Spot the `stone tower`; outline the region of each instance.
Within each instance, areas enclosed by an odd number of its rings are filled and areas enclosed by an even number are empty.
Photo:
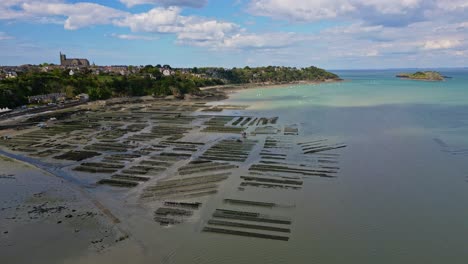
[[[61,53],[60,51],[60,63],[62,66],[66,64],[66,55]]]

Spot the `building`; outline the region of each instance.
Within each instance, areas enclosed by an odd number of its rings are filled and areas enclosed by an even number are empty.
[[[81,101],[85,101],[83,102],[89,101],[89,95],[84,93],[80,93],[82,94],[77,95],[75,98]]]
[[[60,53],[60,62],[61,66],[70,66],[85,67],[89,67],[90,65],[89,61],[86,59],[73,58],[67,59],[65,54]]]
[[[5,77],[8,79],[9,78],[16,78],[18,76],[16,72],[12,71],[11,72],[7,72]]]
[[[169,69],[160,69],[162,70],[162,74],[165,76],[169,76],[174,74],[174,72]]]

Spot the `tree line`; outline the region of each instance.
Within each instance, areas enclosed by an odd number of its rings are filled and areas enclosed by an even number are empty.
[[[28,103],[28,96],[63,92],[69,99],[84,92],[89,95],[91,100],[106,99],[119,96],[142,96],[146,95],[163,96],[171,95],[180,96],[189,93],[198,93],[200,87],[229,84],[258,83],[284,83],[304,80],[315,81],[322,81],[330,79],[339,79],[337,75],[316,67],[300,68],[270,66],[254,68],[249,67],[228,69],[208,67],[202,68],[178,69],[173,70],[169,65],[148,65],[137,70],[129,67],[130,74],[126,75],[107,73],[94,74],[91,69],[80,69],[70,76],[70,70],[57,68],[51,71],[43,72],[36,69],[20,73],[16,78],[5,79],[0,81],[0,106],[13,108]],[[161,69],[169,69],[172,75],[164,76]]]

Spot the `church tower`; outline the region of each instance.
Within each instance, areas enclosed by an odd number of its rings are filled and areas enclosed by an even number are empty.
[[[61,53],[60,51],[60,63],[63,67],[66,63],[66,55]]]

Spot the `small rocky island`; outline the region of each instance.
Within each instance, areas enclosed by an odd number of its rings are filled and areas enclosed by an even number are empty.
[[[431,71],[427,71],[423,72],[419,71],[415,73],[401,73],[395,76],[399,78],[400,78],[416,80],[431,81],[441,81],[445,80],[445,76],[441,75],[439,72]]]

